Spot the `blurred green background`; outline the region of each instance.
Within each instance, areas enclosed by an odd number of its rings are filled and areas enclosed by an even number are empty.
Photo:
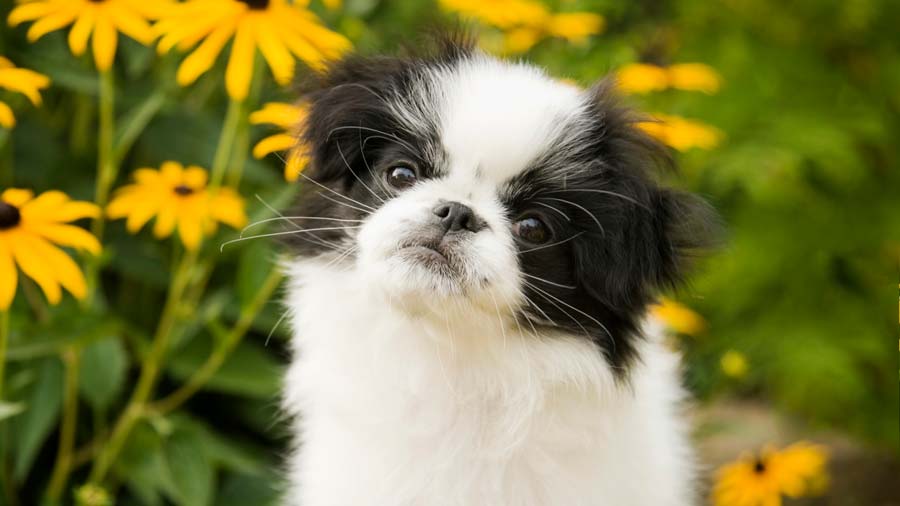
[[[588,11],[604,16],[605,30],[580,42],[548,37],[518,56],[546,67],[551,74],[586,85],[631,63],[705,63],[721,74],[721,86],[715,94],[672,89],[627,97],[642,110],[690,118],[720,130],[722,136],[713,148],[679,151],[680,172],[673,182],[703,195],[721,212],[728,231],[725,247],[699,264],[689,286],[668,296],[706,322],[675,340],[686,356],[685,380],[699,401],[695,416],[699,446],[712,464],[722,463],[765,443],[809,439],[832,447],[832,489],[814,504],[881,506],[900,504],[897,351],[897,288],[900,251],[900,29],[900,3],[892,0],[563,0],[546,2],[552,11]],[[68,490],[85,482],[95,446],[102,442],[126,401],[159,316],[174,261],[172,243],[154,240],[148,232],[130,236],[119,221],[107,225],[101,302],[89,312],[70,299],[38,318],[21,299],[13,307],[5,396],[25,409],[5,420],[2,503],[40,504],[56,458],[65,384],[63,354],[74,341],[82,354],[74,460]],[[113,470],[110,490],[123,505],[272,505],[278,489],[277,471],[288,442],[277,407],[279,374],[286,361],[286,327],[276,325],[283,310],[275,296],[254,320],[247,336],[203,389],[173,414],[146,417],[137,424]],[[32,108],[20,97],[2,95],[15,109],[19,125],[2,134],[0,188],[62,189],[74,198],[92,200],[96,161],[97,77],[91,60],[71,57],[62,30],[29,44],[25,27],[14,28],[0,26],[0,55],[52,78],[41,108]],[[133,169],[172,160],[209,167],[228,103],[222,84],[224,58],[192,87],[180,88],[173,77],[183,53],[163,55],[122,36],[115,68],[117,109],[123,124],[152,105],[146,126],[125,159],[118,182],[124,183]],[[272,266],[258,259],[275,259],[277,248],[263,241],[243,242],[218,252],[217,244],[231,237],[224,232],[211,242],[217,258],[204,296],[182,316],[157,391],[171,392],[205,360],[222,329],[231,327]],[[432,27],[459,18],[429,1],[346,0],[342,6],[309,5],[330,27],[346,35],[361,53],[394,52]],[[278,157],[248,160],[240,188],[252,220],[271,216],[262,202],[283,208],[293,196],[293,185],[284,182]],[[289,88],[277,87],[263,68],[247,107],[296,99]],[[503,30],[475,21],[472,25],[489,49],[497,49]],[[251,144],[274,129],[253,126],[242,141]],[[5,19],[13,3],[1,0],[0,14]]]

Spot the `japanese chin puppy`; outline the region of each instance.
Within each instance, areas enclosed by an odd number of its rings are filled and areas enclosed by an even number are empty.
[[[302,196],[286,231],[293,259],[287,264],[293,359],[285,379],[283,405],[294,418],[296,448],[288,462],[288,488],[282,504],[294,506],[678,506],[694,504],[694,459],[679,405],[683,398],[676,355],[664,346],[645,314],[656,293],[677,281],[687,257],[706,240],[710,209],[699,199],[660,185],[657,172],[670,162],[665,149],[635,127],[636,116],[618,104],[609,81],[585,90],[556,80],[535,66],[488,57],[465,42],[446,41],[426,55],[402,57],[349,57],[332,65],[305,94],[308,111],[300,143],[310,160],[300,182]]]

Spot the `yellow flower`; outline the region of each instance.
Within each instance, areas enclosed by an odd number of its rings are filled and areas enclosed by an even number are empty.
[[[323,3],[326,8],[330,10],[336,10],[340,9],[343,5],[343,0],[323,0]]]
[[[92,203],[70,200],[68,196],[58,191],[47,191],[36,197],[29,190],[10,188],[0,194],[0,310],[6,311],[10,306],[16,292],[17,282],[16,265],[39,285],[50,303],[56,305],[61,299],[61,287],[65,289],[78,299],[83,299],[87,293],[86,281],[77,264],[66,254],[53,244],[99,254],[101,250],[100,242],[87,231],[67,223],[84,218],[92,218],[99,215],[99,208]]]
[[[288,158],[285,164],[284,175],[286,180],[292,182],[297,180],[300,173],[309,161],[304,149],[298,145],[298,130],[306,117],[307,111],[304,106],[273,102],[265,104],[264,108],[251,114],[249,119],[252,124],[271,124],[280,127],[284,132],[266,137],[257,143],[253,150],[253,156],[259,159],[274,152],[284,151],[288,152]]]
[[[735,462],[722,467],[718,472],[712,498],[715,506],[781,506],[783,496],[797,498],[818,493],[827,478],[825,468],[827,457],[825,450],[819,446],[801,442],[780,451],[767,447],[757,456],[748,455]]]
[[[501,29],[510,29],[521,25],[533,27],[544,24],[549,16],[547,9],[541,3],[531,0],[440,0],[440,5],[446,10],[458,13],[464,17],[473,18]]]
[[[243,201],[235,191],[229,188],[220,188],[213,190],[207,187],[207,171],[195,166],[184,167],[179,163],[170,161],[162,164],[160,170],[145,168],[136,170],[134,174],[135,183],[120,188],[106,210],[107,216],[112,219],[127,218],[126,228],[131,234],[139,231],[151,218],[156,217],[153,232],[158,239],[170,236],[177,227],[179,237],[187,249],[197,250],[204,235],[211,235],[216,231],[218,221],[237,229],[243,227],[247,221]]]
[[[79,56],[83,54],[87,46],[88,39],[93,31],[92,46],[95,63],[99,70],[104,71],[111,67],[116,53],[118,32],[122,33],[144,45],[150,45],[155,37],[148,21],[157,18],[161,12],[172,4],[169,0],[19,0],[19,5],[11,11],[8,21],[12,27],[24,22],[35,21],[26,34],[30,42],[35,41],[47,33],[73,25],[68,35],[68,43],[73,54]]]
[[[654,120],[637,123],[639,128],[664,143],[680,151],[685,151],[692,148],[711,149],[718,145],[723,136],[721,131],[711,126],[695,121],[675,116],[660,114],[653,114]]]
[[[158,48],[162,54],[176,47],[187,50],[200,43],[180,65],[177,75],[178,84],[188,85],[210,69],[228,41],[234,38],[225,76],[227,93],[235,100],[243,100],[247,96],[253,72],[256,48],[259,49],[278,83],[284,85],[291,82],[295,69],[295,56],[315,69],[321,69],[327,60],[336,58],[349,49],[350,43],[345,37],[324,27],[315,15],[305,8],[306,2],[290,3],[286,0],[189,0],[175,6],[159,20],[155,28],[161,36]]]
[[[733,378],[740,378],[746,375],[748,368],[747,359],[743,353],[733,350],[729,350],[720,357],[720,367],[724,374]]]
[[[555,14],[548,20],[546,25],[548,33],[553,36],[564,38],[571,42],[577,42],[585,39],[591,35],[599,33],[604,29],[605,21],[602,16],[593,13],[583,12],[573,12],[571,13],[561,13]]]
[[[700,315],[689,308],[677,302],[667,298],[662,298],[661,303],[651,306],[651,314],[662,321],[670,328],[681,334],[696,335],[702,333],[706,328],[706,321]]]
[[[41,104],[40,90],[49,86],[50,82],[49,78],[36,72],[22,68],[16,68],[10,60],[0,56],[0,87],[24,94],[36,107]],[[0,100],[0,126],[10,129],[16,124],[12,109],[5,103]]]
[[[626,93],[645,93],[664,90],[670,88],[692,91],[699,91],[709,94],[715,93],[721,86],[721,76],[712,68],[707,65],[699,63],[691,63],[677,64],[666,67],[642,63],[628,64],[617,72],[617,79],[619,88]]]

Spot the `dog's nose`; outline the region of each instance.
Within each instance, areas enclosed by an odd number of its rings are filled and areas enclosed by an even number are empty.
[[[442,202],[433,208],[433,212],[439,219],[444,229],[445,233],[465,230],[467,231],[476,232],[485,226],[482,221],[470,207],[458,202]]]

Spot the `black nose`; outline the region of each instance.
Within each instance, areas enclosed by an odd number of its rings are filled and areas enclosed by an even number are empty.
[[[433,213],[440,218],[440,221],[444,228],[445,232],[449,232],[465,230],[475,232],[483,228],[483,223],[474,212],[471,208],[458,202],[442,202],[433,208]]]

